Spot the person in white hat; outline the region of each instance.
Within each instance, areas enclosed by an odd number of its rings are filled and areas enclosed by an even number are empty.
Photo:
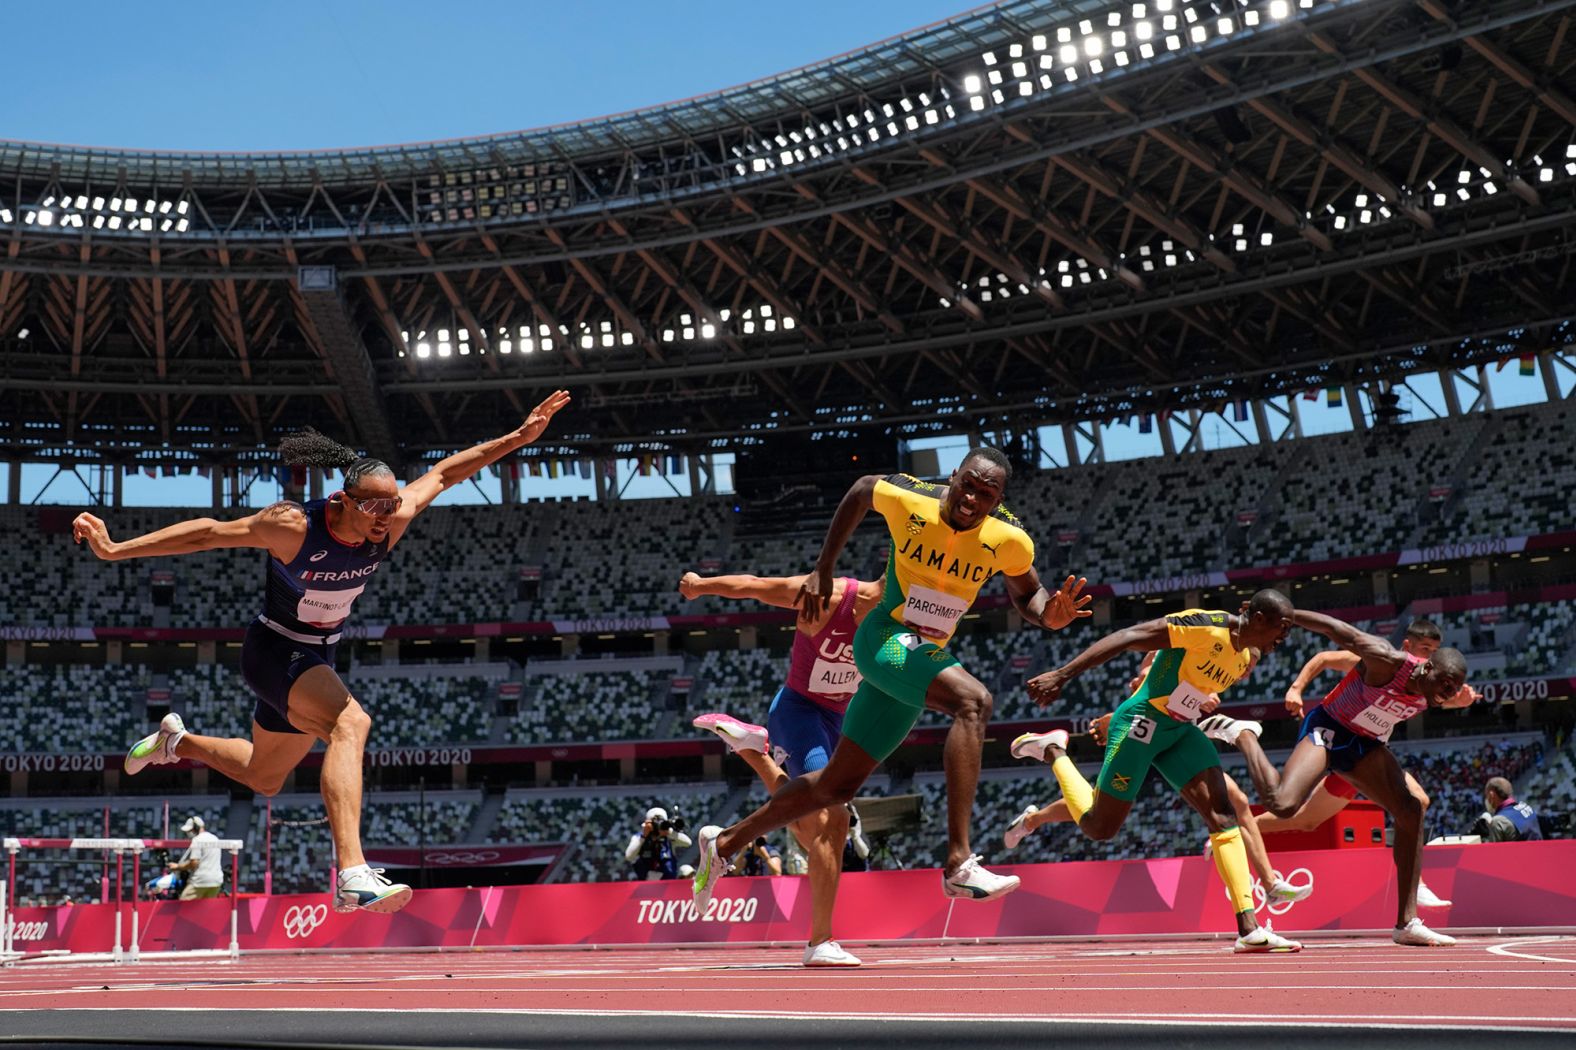
[[[182,901],[217,897],[222,886],[223,878],[222,852],[216,836],[206,830],[203,818],[194,814],[186,820],[181,829],[183,833],[191,836],[191,842],[179,861],[169,865],[171,870],[190,872],[189,878],[179,897]]]
[[[647,811],[639,833],[632,835],[625,851],[625,856],[632,868],[632,878],[639,880],[672,879],[678,877],[676,853],[692,846],[692,839],[684,833],[685,822],[679,818],[669,819],[667,811],[661,807],[652,807]]]

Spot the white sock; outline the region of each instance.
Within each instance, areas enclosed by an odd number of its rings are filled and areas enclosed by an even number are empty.
[[[364,863],[363,864],[346,868],[341,870],[338,877],[340,881],[344,881],[350,878],[356,877],[370,872],[370,867]]]

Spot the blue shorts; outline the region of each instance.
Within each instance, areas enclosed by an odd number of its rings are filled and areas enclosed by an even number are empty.
[[[1326,768],[1341,773],[1350,772],[1369,752],[1388,747],[1385,742],[1355,732],[1345,726],[1321,705],[1308,712],[1303,721],[1298,740],[1311,737],[1326,752]]]
[[[301,675],[318,666],[334,667],[336,645],[307,643],[288,638],[255,620],[247,629],[241,653],[242,676],[258,699],[254,712],[254,720],[263,729],[279,733],[302,733],[287,719],[289,692]]]
[[[774,748],[784,753],[778,760],[793,778],[825,767],[841,733],[843,715],[824,708],[784,684],[772,700],[767,721],[768,734]]]

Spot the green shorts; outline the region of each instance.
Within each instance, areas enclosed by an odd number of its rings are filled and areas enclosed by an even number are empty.
[[[1195,724],[1175,720],[1149,703],[1142,695],[1131,698],[1118,707],[1111,721],[1106,752],[1097,783],[1100,792],[1128,802],[1136,799],[1152,765],[1173,789],[1179,789],[1200,772],[1221,766],[1217,748]]]
[[[928,642],[878,608],[868,615],[855,635],[853,647],[856,665],[864,681],[850,702],[842,724],[842,734],[879,762],[890,756],[910,733],[924,710],[929,685],[941,671],[960,663],[950,652]]]

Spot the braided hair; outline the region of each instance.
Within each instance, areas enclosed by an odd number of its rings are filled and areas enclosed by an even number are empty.
[[[336,442],[309,426],[282,439],[278,451],[286,465],[340,469],[344,470],[344,488],[348,490],[363,478],[371,476],[394,476],[392,469],[383,461],[358,455],[354,450]]]

